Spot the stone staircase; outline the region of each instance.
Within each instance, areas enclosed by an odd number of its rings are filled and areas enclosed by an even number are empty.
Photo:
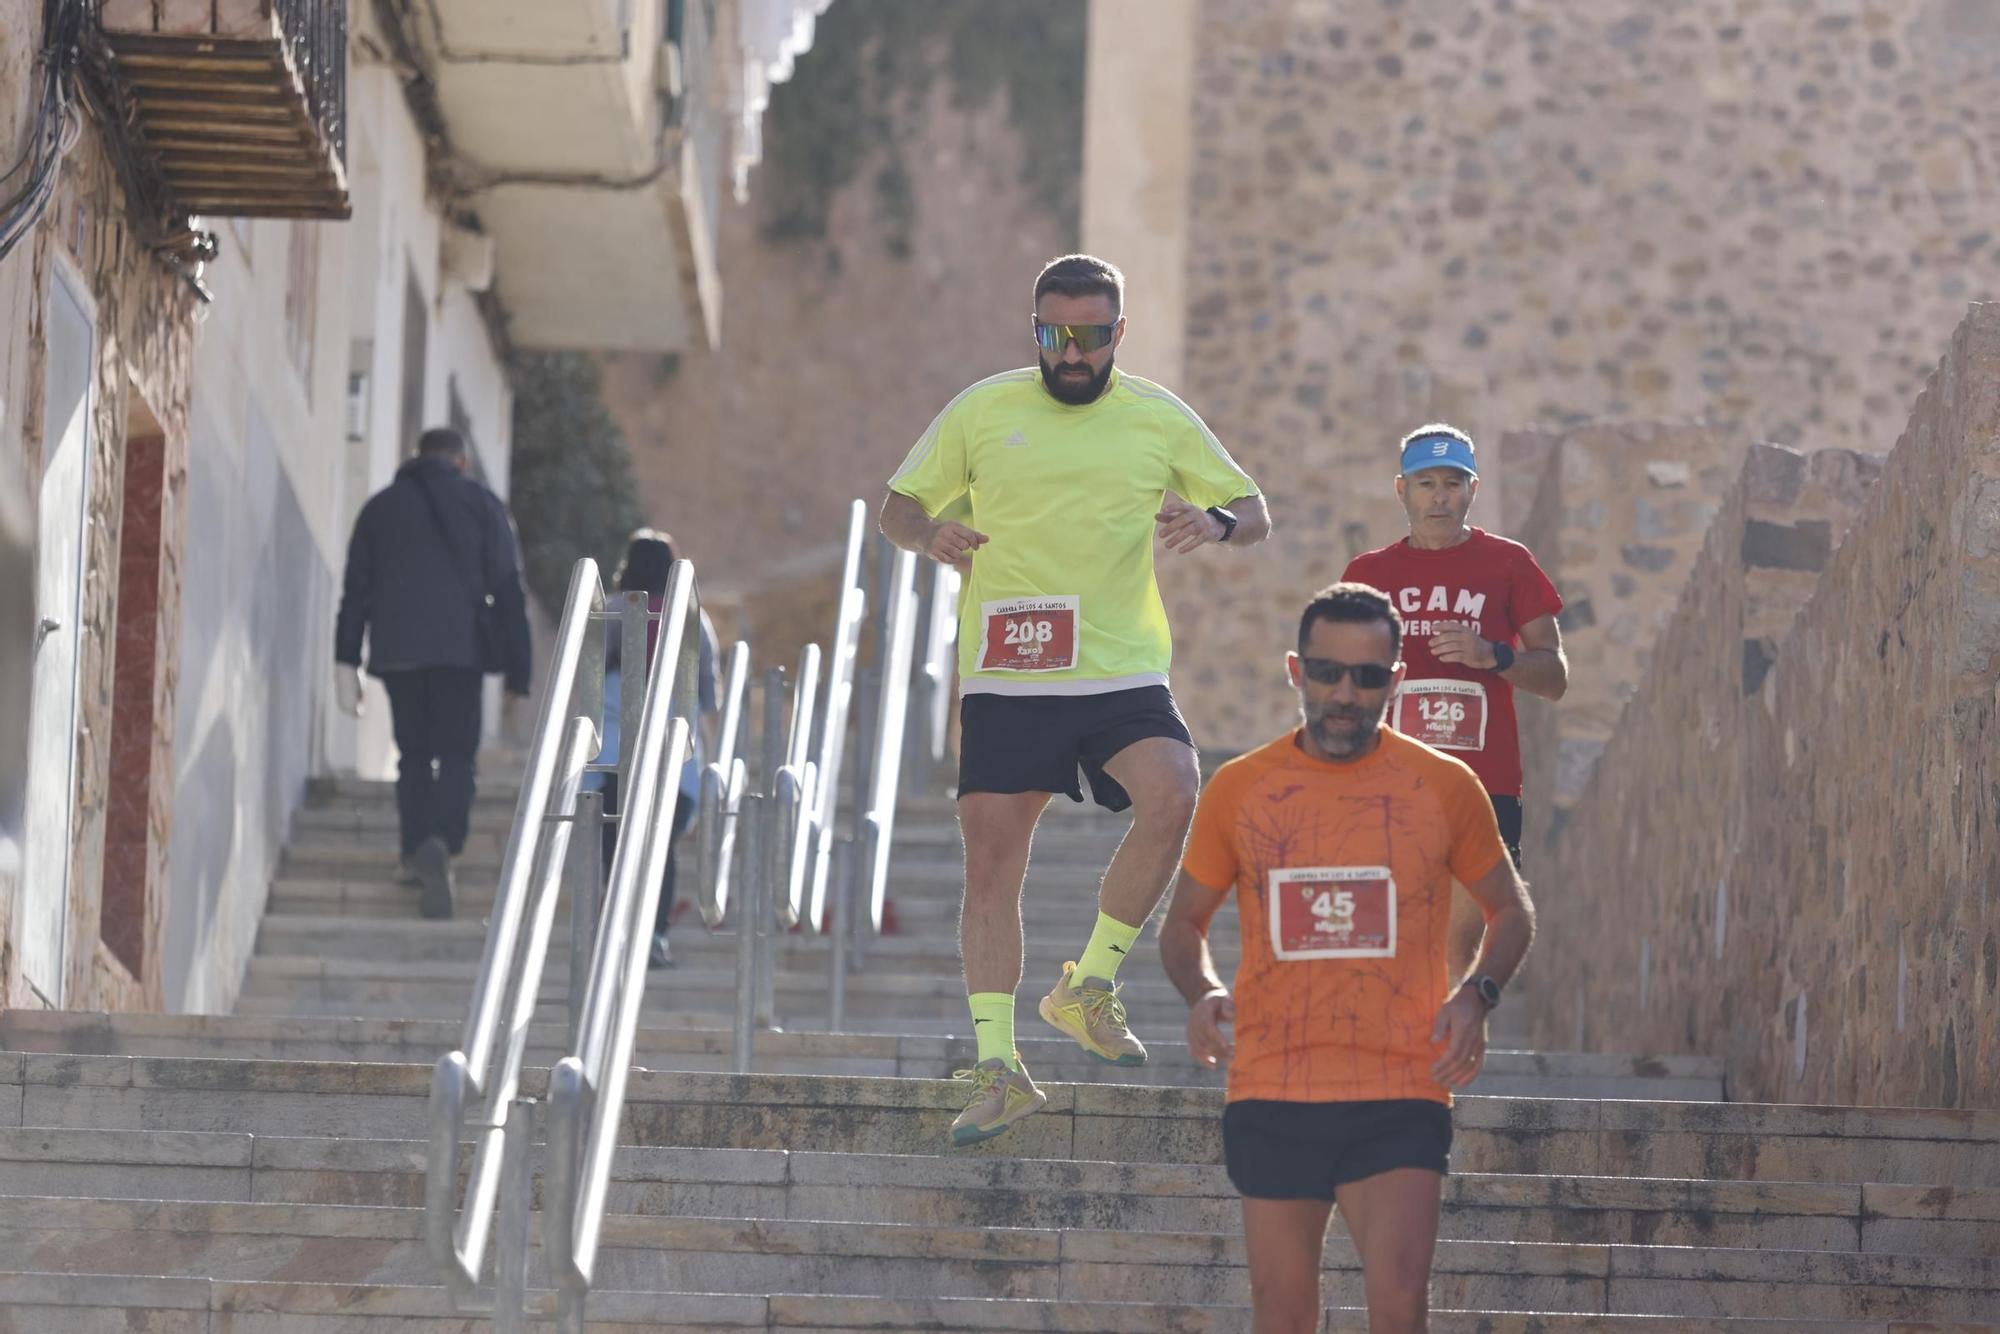
[[[850,1033],[813,1033],[826,1012],[828,943],[802,934],[780,941],[779,1032],[759,1035],[755,1076],[728,1074],[735,940],[687,918],[675,931],[676,968],[652,975],[614,1176],[591,1327],[608,1331],[841,1330],[1237,1331],[1247,1329],[1247,1281],[1234,1194],[1219,1164],[1219,1078],[1191,1066],[1179,1041],[1185,1011],[1148,951],[1128,966],[1132,1019],[1154,1054],[1140,1071],[1112,1070],[1039,1033],[1031,1002],[1079,946],[1094,915],[1094,883],[1122,822],[1052,806],[1030,875],[1022,1052],[1051,1096],[1048,1107],[991,1144],[955,1151],[945,1137],[963,1090],[942,1077],[972,1060],[954,949],[958,858],[947,804],[918,799],[902,812],[891,884],[902,934],[869,943],[867,970],[849,983]],[[481,797],[454,922],[421,921],[412,891],[392,883],[393,812],[386,788],[329,781],[298,820],[235,1017],[0,1014],[0,1333],[465,1334],[491,1323],[451,1311],[421,1244],[424,1111],[433,1060],[456,1042],[511,803],[503,792]],[[1720,1068],[1703,1060],[1498,1051],[1460,1107],[1433,1292],[1436,1331],[1973,1330],[2000,1319],[2000,1113],[1766,1106],[1722,1102]],[[1338,1235],[1327,1246],[1329,1329],[1364,1329],[1353,1249]],[[527,1092],[537,1093],[561,1036],[564,988],[553,978],[531,1046]],[[1234,959],[1233,917],[1217,938],[1225,970]]]

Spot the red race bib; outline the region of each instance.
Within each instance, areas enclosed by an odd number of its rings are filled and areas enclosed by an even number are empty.
[[[982,633],[978,664],[979,671],[1040,672],[1066,670],[1077,666],[1079,598],[1070,596],[1026,598],[981,603]]]
[[[1278,960],[1393,957],[1396,952],[1396,887],[1389,867],[1274,868],[1268,874],[1267,908],[1273,952]]]
[[[1477,682],[1449,679],[1406,680],[1397,696],[1392,726],[1402,734],[1431,747],[1444,750],[1483,751],[1488,713],[1485,687]]]

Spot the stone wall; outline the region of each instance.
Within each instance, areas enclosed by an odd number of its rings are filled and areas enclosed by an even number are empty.
[[[1272,494],[1278,534],[1270,551],[1169,578],[1185,707],[1199,735],[1234,746],[1280,729],[1295,708],[1277,674],[1242,671],[1244,645],[1278,646],[1304,592],[1403,529],[1389,487],[1394,439],[1432,415],[1458,420],[1490,447],[1504,429],[1596,419],[1705,419],[1747,440],[1879,450],[1893,436],[1969,297],[2000,291],[2000,183],[1984,146],[2000,140],[2000,7],[1963,0],[1521,0],[1492,6],[1429,0],[1363,4],[1206,0],[1196,37],[1185,383],[1178,387]],[[1513,503],[1506,469],[1490,481],[1473,521],[1492,525]]]
[[[1692,423],[1604,422],[1553,432],[1512,432],[1500,439],[1499,459],[1513,498],[1528,490],[1525,480],[1539,476],[1528,507],[1511,532],[1532,550],[1567,604],[1559,620],[1570,668],[1570,688],[1558,703],[1517,691],[1522,735],[1526,826],[1523,840],[1531,866],[1545,863],[1549,838],[1588,784],[1597,756],[1613,732],[1621,709],[1638,687],[1656,639],[1673,611],[1720,501],[1740,472],[1743,444],[1733,430]]]
[[[96,123],[86,114],[84,131],[66,159],[56,197],[28,243],[33,257],[27,310],[28,352],[21,420],[30,475],[39,483],[44,305],[54,264],[70,264],[84,278],[96,311],[96,342],[78,674],[79,733],[74,778],[64,1005],[70,1008],[158,1008],[160,996],[156,949],[171,819],[173,715],[179,642],[180,568],[185,539],[180,500],[185,489],[195,303],[187,287],[149,254],[126,213],[124,194]],[[150,552],[133,579],[150,581],[141,614],[153,636],[143,676],[126,684],[148,695],[141,732],[114,740],[119,690],[121,568],[128,500],[153,504]],[[129,425],[143,417],[160,453],[140,494],[128,497],[125,467]],[[0,992],[10,1005],[39,1003],[17,974],[11,951],[0,951]],[[115,786],[134,801],[121,835],[106,846]],[[125,877],[110,902],[137,920],[105,921],[107,876]]]
[[[1872,490],[1869,460],[1835,451],[1801,458],[1761,448],[1719,517],[1687,594],[1563,838],[1544,907],[1535,1021],[1539,1039],[1627,1050],[1691,1050],[1725,1055],[1734,1098],[1984,1107],[2000,1103],[2000,900],[2000,392],[2000,304],[1979,304],[1960,327]],[[1800,569],[1805,551],[1835,543],[1823,575]]]

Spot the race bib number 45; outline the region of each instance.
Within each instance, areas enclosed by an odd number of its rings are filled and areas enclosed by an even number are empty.
[[[1395,882],[1388,867],[1277,868],[1269,872],[1267,903],[1273,953],[1280,960],[1391,957],[1395,956],[1397,923]]]
[[[978,671],[1039,672],[1065,670],[1077,666],[1080,600],[1073,596],[1016,599],[981,603],[982,632]]]
[[[1397,696],[1392,726],[1401,734],[1440,750],[1483,751],[1487,719],[1487,699],[1485,687],[1478,682],[1449,679],[1406,680]]]

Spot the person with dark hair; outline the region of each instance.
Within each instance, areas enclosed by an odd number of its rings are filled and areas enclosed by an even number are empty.
[[[362,505],[350,541],[335,635],[335,685],[339,708],[358,717],[363,712],[362,649],[367,640],[367,672],[381,680],[388,694],[399,759],[397,798],[404,876],[420,888],[419,911],[432,919],[452,916],[454,888],[451,861],[464,847],[475,790],[475,759],[482,732],[482,677],[503,675],[508,709],[530,692],[532,649],[514,530],[503,501],[468,474],[470,458],[465,439],[452,428],[432,428],[421,435],[416,456],[400,467],[393,482]]]
[[[1391,723],[1398,731],[1465,759],[1488,793],[1511,857],[1521,867],[1523,775],[1514,694],[1516,688],[1555,701],[1567,691],[1567,664],[1556,617],[1564,605],[1558,592],[1527,547],[1466,523],[1480,485],[1474,443],[1466,433],[1445,423],[1431,423],[1406,434],[1396,446],[1400,469],[1393,486],[1409,520],[1408,537],[1351,559],[1342,577],[1385,589],[1408,621],[1410,673],[1392,704]],[[1480,917],[1463,894],[1455,896],[1453,963],[1462,966],[1475,950]]]
[[[672,967],[668,934],[677,894],[677,845],[697,814],[703,738],[698,719],[691,732],[694,746],[681,772],[661,890],[655,916],[648,963],[651,969]],[[614,580],[619,592],[645,592],[650,610],[658,614],[664,604],[676,555],[670,535],[644,527],[632,533]],[[604,729],[599,762],[616,763],[620,752],[620,709],[624,687],[619,629],[607,626]],[[712,716],[719,710],[715,663],[719,652],[713,626],[704,610],[700,616],[697,687],[698,705],[703,716]],[[590,774],[586,784],[604,791],[607,812],[616,810],[620,797],[616,773]],[[603,830],[603,859],[607,872],[619,839],[620,825],[607,822]],[[659,635],[659,621],[648,624],[646,665],[650,666]],[[634,688],[644,683],[645,672],[635,673]]]
[[[1271,521],[1259,489],[1194,412],[1167,390],[1113,364],[1126,328],[1123,275],[1097,257],[1070,254],[1047,264],[1034,283],[1033,333],[1040,352],[1037,365],[991,377],[963,391],[931,424],[890,480],[879,523],[892,542],[967,573],[958,633],[962,732],[957,802],[967,864],[960,942],[978,1055],[971,1101],[950,1132],[955,1145],[991,1138],[1045,1103],[1014,1049],[1014,994],[1023,976],[1022,890],[1035,824],[1055,792],[1080,802],[1079,767],[1101,807],[1133,811],[1133,824],[1103,877],[1096,929],[1038,1007],[1042,1018],[1102,1061],[1135,1066],[1146,1059],[1117,996],[1116,971],[1172,877],[1199,788],[1194,745],[1167,686],[1172,642],[1154,571],[1154,537],[1175,554],[1222,542],[1239,548],[1265,540]]]
[[[1452,1092],[1475,1079],[1485,1056],[1487,1018],[1533,942],[1534,911],[1479,780],[1463,761],[1382,726],[1385,711],[1404,676],[1402,623],[1388,596],[1367,585],[1340,582],[1318,592],[1305,610],[1286,669],[1300,696],[1301,727],[1220,767],[1202,795],[1160,941],[1166,972],[1189,1003],[1189,1053],[1204,1067],[1228,1063],[1223,1142],[1226,1170],[1240,1193],[1256,1330],[1297,1334],[1321,1328],[1320,1274],[1326,1225],[1337,1206],[1360,1256],[1371,1331],[1426,1329],[1429,1278],[1452,1139]],[[1453,879],[1465,884],[1487,920],[1484,948],[1471,973],[1453,973],[1447,960]],[[1233,995],[1217,973],[1206,936],[1216,911],[1234,894],[1242,948]]]

